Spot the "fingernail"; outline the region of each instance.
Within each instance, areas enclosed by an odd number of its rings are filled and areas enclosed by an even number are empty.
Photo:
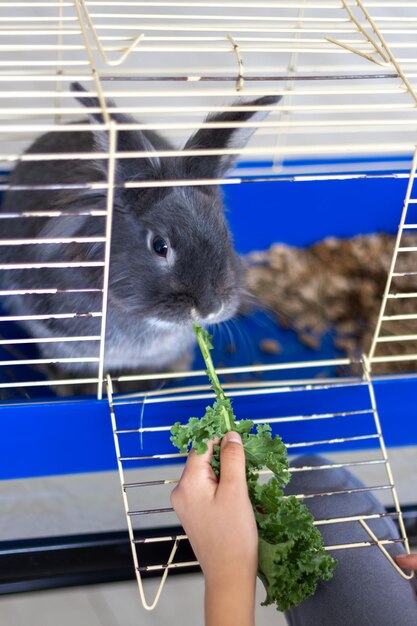
[[[405,554],[399,554],[395,556],[396,560],[402,560],[408,556]]]
[[[235,431],[229,431],[223,438],[223,442],[226,443],[230,442],[242,445],[242,443],[240,435]]]

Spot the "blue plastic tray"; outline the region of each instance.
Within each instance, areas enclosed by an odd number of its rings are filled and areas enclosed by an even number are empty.
[[[229,220],[235,239],[236,248],[241,253],[264,249],[274,242],[305,246],[328,236],[349,237],[359,234],[378,232],[396,233],[408,180],[382,177],[382,178],[304,182],[249,182],[224,187]],[[107,402],[84,398],[65,402],[54,399],[45,387],[33,390],[34,399],[23,404],[13,399],[0,403],[0,478],[14,478],[115,469],[114,451]],[[331,334],[325,339],[320,353],[301,345],[292,331],[279,328],[273,320],[262,312],[238,320],[240,339],[237,352],[231,354],[226,350],[227,334],[215,331],[216,346],[215,363],[227,366],[328,358],[341,355],[332,347]],[[377,398],[387,445],[417,445],[417,426],[415,402],[417,382],[413,377],[376,383]],[[266,395],[261,398],[236,400],[235,405],[239,417],[265,418],[288,413],[296,395],[297,407],[307,414],[324,411],[329,397],[321,392],[298,392],[293,394]],[[203,413],[204,404],[177,403],[147,406],[145,419],[153,423],[165,418],[168,423]],[[167,434],[144,436],[144,454],[173,450]],[[285,349],[279,356],[269,356],[259,352],[258,341],[265,337],[278,339]],[[315,423],[314,439],[331,437],[332,427],[340,437],[340,424]],[[338,393],[337,401],[344,411],[356,406],[357,398],[346,390]],[[297,423],[280,431],[287,442],[296,441],[301,426]],[[118,414],[124,419],[137,419],[138,405],[131,407],[118,407]],[[27,372],[24,367],[14,367],[14,375],[24,380],[35,378],[32,372]],[[21,333],[20,329],[6,323],[0,332],[9,336]],[[297,377],[311,377],[311,371],[297,370]],[[333,375],[332,369],[327,368],[313,374]],[[10,374],[3,368],[0,372],[0,378],[7,380]],[[417,215],[409,215],[409,221],[417,222]],[[201,360],[197,355],[195,366],[201,368]],[[276,377],[287,377],[288,373],[277,373]]]

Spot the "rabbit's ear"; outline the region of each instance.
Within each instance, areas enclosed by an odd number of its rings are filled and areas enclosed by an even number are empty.
[[[247,126],[243,124],[237,128],[203,128],[198,130],[187,142],[184,149],[189,150],[194,149],[215,150],[227,148],[240,149],[244,147],[257,129],[256,125]],[[229,111],[217,114],[212,114],[207,117],[206,122],[218,123],[235,122],[243,123],[248,122],[252,124],[261,121],[270,113],[270,109],[261,109],[265,107],[278,103],[281,98],[280,96],[266,96],[249,102],[236,101],[233,106],[246,107],[260,107],[260,110],[251,110]],[[185,159],[187,172],[197,178],[223,177],[234,164],[238,158],[239,154],[228,154],[224,155],[202,156],[190,156]]]
[[[118,149],[132,151],[145,151],[150,153],[149,159],[142,159],[144,166],[150,166],[154,170],[158,170],[160,167],[159,159],[151,154],[156,149],[143,132],[137,130],[132,131],[120,131],[118,141]],[[109,147],[108,138],[108,132],[93,129],[96,150],[107,152]],[[84,106],[88,109],[101,109],[101,105],[98,98],[84,95],[80,96],[76,95],[76,99]],[[133,117],[127,114],[118,113],[111,113],[110,117],[117,122],[123,124],[129,124],[137,122]],[[89,119],[92,124],[103,123],[104,121],[103,116],[101,112],[90,112]],[[86,94],[87,90],[78,82],[73,82],[70,86],[71,91]],[[115,103],[110,99],[106,99],[106,105],[110,108],[117,108]]]

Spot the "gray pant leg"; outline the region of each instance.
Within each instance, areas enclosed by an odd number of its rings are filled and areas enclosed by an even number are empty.
[[[353,548],[335,551],[331,554],[339,561],[332,580],[319,584],[316,594],[297,606],[285,613],[289,626],[417,626],[417,599],[415,585],[404,579],[398,574],[377,546],[362,548]],[[361,514],[383,513],[384,509],[371,492],[316,497],[304,501],[316,519],[326,519]],[[363,483],[343,468],[294,473],[286,493],[313,493],[361,487]],[[344,523],[319,526],[326,545],[358,542],[371,539],[364,529],[357,521]],[[399,536],[392,519],[386,517],[366,522],[379,538],[391,539]],[[330,462],[325,458],[316,455],[298,458],[292,465],[299,466],[321,465]],[[394,555],[405,552],[399,543],[388,547],[390,553]]]

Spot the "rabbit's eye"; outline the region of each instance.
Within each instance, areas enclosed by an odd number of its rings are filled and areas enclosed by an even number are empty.
[[[167,256],[168,250],[168,245],[166,241],[162,238],[157,236],[153,239],[152,245],[154,252],[160,256],[165,257]]]

